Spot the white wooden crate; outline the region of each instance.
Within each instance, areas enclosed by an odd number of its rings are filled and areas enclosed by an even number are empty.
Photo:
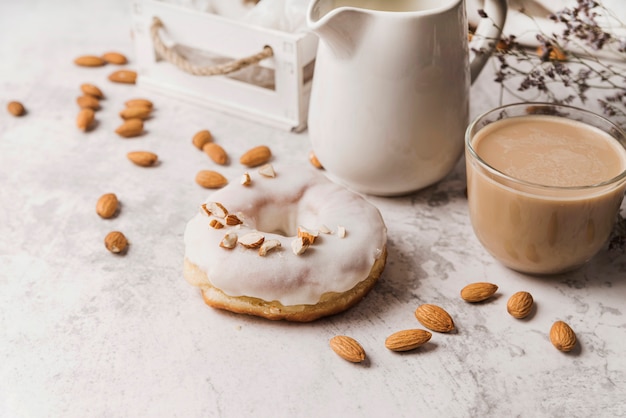
[[[317,49],[317,36],[309,32],[293,34],[255,26],[232,20],[213,14],[194,11],[183,7],[154,0],[134,0],[132,4],[133,32],[137,63],[138,85],[153,89],[218,110],[284,129],[298,131],[305,130],[315,56]],[[161,19],[164,28],[158,32],[163,40],[197,57],[215,57],[219,60],[234,60],[261,52],[266,45],[272,48],[273,56],[265,59],[253,67],[228,75],[201,76],[189,74],[163,59],[156,53],[151,35],[151,27],[155,18]],[[255,78],[251,76],[261,74],[261,83]]]

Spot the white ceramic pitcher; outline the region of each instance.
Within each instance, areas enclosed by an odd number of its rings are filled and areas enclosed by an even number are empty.
[[[466,13],[463,0],[312,0],[307,13],[307,25],[320,37],[311,96],[308,124],[313,150],[331,178],[359,192],[377,195],[400,195],[415,191],[439,181],[451,171],[462,154],[464,147],[464,131],[469,121],[469,92],[471,83],[481,70],[501,32],[507,12],[506,0],[485,0],[484,9],[488,17],[481,20],[475,36],[477,49],[484,48],[484,53],[470,54]]]

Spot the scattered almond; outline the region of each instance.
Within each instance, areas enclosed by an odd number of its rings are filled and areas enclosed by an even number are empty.
[[[93,124],[95,120],[95,114],[93,109],[87,108],[82,108],[79,112],[76,120],[76,124],[79,129],[83,131],[88,131]]]
[[[136,84],[137,74],[134,70],[118,70],[111,73],[108,77],[108,79],[113,82],[127,84]]]
[[[81,91],[85,94],[94,97],[97,99],[103,99],[104,95],[100,89],[96,86],[92,84],[86,83],[85,83],[80,86]]]
[[[258,171],[262,176],[270,178],[274,178],[276,175],[273,166],[270,164],[264,164],[264,165],[260,167]]]
[[[97,110],[100,109],[100,104],[98,99],[93,96],[88,95],[85,95],[77,97],[76,101],[79,107],[82,108],[89,108],[93,110]]]
[[[130,119],[139,119],[143,120],[148,119],[151,115],[152,109],[147,107],[134,106],[132,107],[128,107],[119,112],[119,116],[123,119],[127,120]]]
[[[233,232],[230,232],[225,234],[220,243],[220,247],[228,249],[232,249],[236,246],[238,239],[238,238],[237,234]]]
[[[134,106],[142,107],[146,107],[152,109],[153,109],[153,104],[150,100],[141,98],[137,98],[135,99],[131,99],[125,102],[126,107],[136,107]]]
[[[281,242],[276,239],[271,239],[263,242],[263,243],[259,248],[258,252],[259,256],[266,256],[269,252],[277,249],[281,247]]]
[[[354,363],[358,363],[364,361],[366,357],[364,349],[356,340],[351,337],[343,335],[339,335],[330,339],[329,344],[332,350],[341,357],[346,360]]]
[[[245,186],[249,186],[251,183],[251,178],[248,172],[245,172],[242,176],[241,180],[241,184]]]
[[[338,226],[337,229],[337,236],[340,238],[345,238],[346,234],[346,230],[345,227],[341,226]]]
[[[119,136],[127,138],[139,136],[143,133],[143,121],[140,119],[134,118],[136,119],[129,119],[124,121],[115,131]]]
[[[7,109],[10,114],[17,117],[22,116],[25,114],[25,109],[21,102],[16,101],[12,101],[7,104]]]
[[[147,151],[134,151],[128,153],[127,156],[128,159],[135,164],[143,167],[147,167],[152,166],[157,162],[158,158],[157,154]]]
[[[106,219],[112,218],[116,213],[118,209],[119,203],[117,196],[113,193],[106,193],[101,196],[98,200],[96,206],[96,211],[99,216]]]
[[[237,215],[232,214],[228,214],[225,219],[226,224],[230,226],[234,226],[239,225],[243,223],[239,218]]]
[[[270,148],[264,145],[262,145],[253,148],[244,153],[240,158],[240,163],[248,167],[256,167],[266,163],[271,159],[272,155]]]
[[[224,218],[228,215],[228,211],[221,203],[217,202],[210,202],[205,205],[205,206],[208,211],[210,214],[219,218]]]
[[[322,224],[318,229],[320,233],[327,234],[332,234],[332,230],[330,230],[327,226]]]
[[[108,63],[111,64],[119,65],[123,65],[127,63],[128,61],[125,55],[122,54],[118,52],[107,52],[102,55],[102,59]]]
[[[498,286],[494,284],[485,282],[476,282],[468,285],[463,288],[460,293],[462,299],[468,302],[480,302],[485,300],[493,296],[498,289]]]
[[[297,231],[297,236],[300,237],[304,238],[308,243],[310,245],[314,244],[314,243],[320,233],[317,231],[312,231],[302,226],[298,226]]]
[[[223,165],[227,163],[228,157],[225,151],[221,146],[217,144],[212,142],[208,142],[201,148],[216,164]]]
[[[312,165],[316,168],[320,169],[324,169],[322,165],[318,159],[315,153],[311,150],[309,153],[309,160]]]
[[[211,170],[200,170],[197,174],[195,179],[196,183],[205,188],[213,189],[220,188],[228,184],[228,180],[221,174]]]
[[[219,221],[215,219],[212,219],[209,224],[212,228],[216,229],[220,229],[224,228],[224,224]]]
[[[533,299],[532,295],[528,292],[524,291],[520,291],[512,295],[509,299],[507,303],[507,310],[511,316],[520,319],[527,317],[530,313],[532,309],[533,303]]]
[[[550,60],[561,61],[567,61],[567,56],[564,51],[560,48],[556,46],[549,47],[548,57]],[[546,52],[545,46],[539,45],[536,50],[536,54],[540,57],[543,57]]]
[[[433,335],[428,331],[420,329],[409,329],[396,332],[391,335],[386,339],[385,344],[386,348],[393,351],[409,351],[421,346],[430,340]]]
[[[208,143],[212,142],[213,138],[212,133],[208,130],[202,130],[200,131],[199,131],[193,136],[192,141],[193,145],[200,150],[203,150],[203,147]]]
[[[436,305],[430,304],[423,304],[418,307],[415,312],[415,316],[418,321],[427,328],[434,331],[443,333],[452,331],[455,327],[452,317],[442,308]]]
[[[577,340],[576,336],[574,332],[570,326],[566,323],[562,321],[555,321],[550,330],[549,336],[552,343],[558,350],[566,352],[571,351],[575,347]]]
[[[310,245],[310,244],[308,240],[302,237],[296,237],[291,243],[292,250],[295,255],[300,255],[304,254]]]
[[[74,63],[79,66],[90,67],[98,67],[106,65],[106,61],[100,57],[96,56],[88,55],[83,55],[85,56],[80,56],[75,59]]]
[[[261,246],[264,241],[265,237],[261,234],[257,232],[251,232],[244,235],[239,238],[239,244],[247,248],[257,248]]]
[[[116,231],[112,231],[106,235],[104,242],[106,247],[110,252],[118,254],[119,253],[123,253],[126,249],[128,247],[128,243],[127,239],[122,232]]]

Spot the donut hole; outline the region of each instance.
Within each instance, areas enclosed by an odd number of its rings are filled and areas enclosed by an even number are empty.
[[[258,207],[258,215],[256,219],[256,228],[258,231],[270,234],[275,234],[287,237],[292,237],[297,235],[298,219],[298,206],[291,204],[284,204],[268,203]]]

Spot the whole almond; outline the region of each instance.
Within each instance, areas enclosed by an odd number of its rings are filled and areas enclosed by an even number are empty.
[[[10,114],[17,117],[22,116],[25,114],[25,109],[21,102],[16,101],[12,101],[7,104],[7,109]]]
[[[149,118],[151,114],[152,109],[148,107],[132,106],[134,107],[128,107],[122,110],[119,114],[121,118],[126,120],[131,119],[139,119],[144,120]]]
[[[105,219],[112,218],[116,213],[118,209],[119,204],[117,196],[113,193],[106,193],[99,198],[96,205],[96,211],[99,216]]]
[[[363,347],[354,339],[348,336],[343,335],[339,335],[330,339],[329,344],[332,350],[341,357],[346,360],[354,363],[358,363],[364,361],[366,357]]]
[[[202,130],[200,131],[199,131],[193,136],[192,141],[193,145],[197,147],[198,149],[203,150],[204,145],[212,141],[213,137],[210,131],[208,130]]]
[[[220,165],[223,165],[227,163],[228,158],[227,154],[223,148],[219,145],[213,142],[209,142],[204,145],[202,149],[214,162]]]
[[[226,185],[228,181],[224,176],[217,172],[210,170],[200,170],[197,174],[195,179],[196,183],[205,188],[213,189],[220,188]]]
[[[107,52],[102,55],[102,59],[108,63],[118,65],[123,65],[127,63],[128,61],[125,55],[122,54],[118,52]]]
[[[112,231],[106,235],[104,242],[107,249],[113,253],[119,254],[124,252],[128,246],[128,242],[127,239],[122,232],[116,231]]]
[[[128,119],[114,131],[120,136],[127,138],[131,137],[135,137],[141,135],[143,131],[143,120],[136,118],[132,119]]]
[[[309,161],[314,167],[319,169],[323,169],[323,167],[319,160],[314,152],[314,151],[311,150],[309,153]]]
[[[386,339],[385,344],[386,348],[393,351],[409,351],[421,346],[430,340],[433,335],[428,331],[420,329],[409,329],[396,332],[391,335]]]
[[[137,74],[134,70],[118,70],[111,73],[108,77],[108,79],[113,82],[127,84],[136,84]]]
[[[555,321],[551,328],[549,336],[552,343],[557,349],[561,351],[568,352],[572,350],[575,346],[577,341],[576,336],[574,332],[570,326],[566,323],[562,321]]]
[[[415,316],[419,322],[427,328],[434,331],[444,333],[454,330],[454,323],[452,317],[442,308],[436,305],[430,304],[423,304],[418,307],[415,312]]]
[[[468,285],[463,288],[460,293],[462,299],[468,302],[480,302],[485,300],[493,296],[498,289],[498,286],[494,284],[486,282],[476,282]]]
[[[137,98],[135,99],[131,99],[125,102],[126,107],[133,107],[137,106],[142,107],[147,107],[151,109],[153,109],[153,104],[150,100],[141,98]]]
[[[97,67],[104,66],[107,62],[102,58],[97,56],[87,55],[77,57],[74,61],[74,63],[79,66],[90,67]]]
[[[255,167],[267,163],[271,159],[272,155],[270,148],[266,146],[262,145],[253,148],[244,153],[240,158],[240,163],[248,167]]]
[[[89,130],[93,123],[95,119],[95,114],[93,109],[87,108],[82,108],[79,112],[76,120],[76,124],[79,129],[83,131]]]
[[[82,108],[89,108],[93,110],[97,110],[100,109],[100,104],[98,99],[93,96],[88,95],[85,95],[77,97],[76,101],[79,107]]]
[[[155,153],[147,151],[135,151],[127,153],[127,158],[135,164],[143,167],[147,167],[152,166],[158,161],[158,157]]]
[[[528,292],[524,291],[520,291],[512,295],[509,299],[507,303],[507,310],[511,316],[520,319],[527,317],[530,313],[532,309],[533,303],[533,299],[532,295]]]
[[[100,89],[96,86],[92,84],[87,83],[83,83],[80,87],[81,91],[85,94],[91,96],[92,96],[98,99],[103,99],[104,95]]]

